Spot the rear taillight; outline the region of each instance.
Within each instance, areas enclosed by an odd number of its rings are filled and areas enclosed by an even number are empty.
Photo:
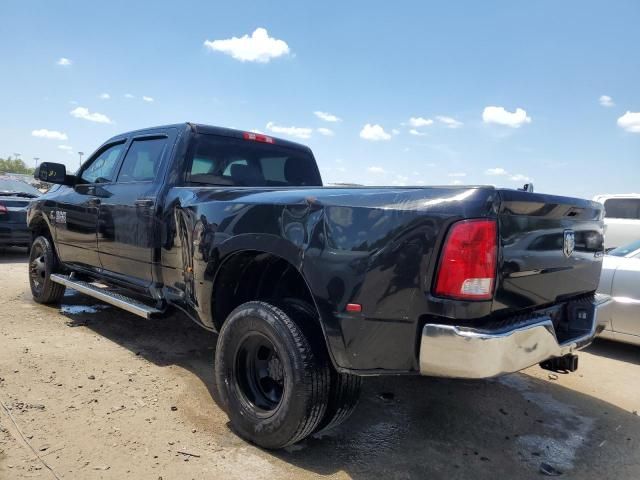
[[[272,144],[275,143],[273,138],[263,134],[261,134],[250,132],[244,132],[242,137],[246,140]]]
[[[476,219],[478,220],[465,220],[454,224],[448,233],[442,253],[436,279],[434,294],[438,296],[467,300],[486,300],[492,298],[496,272],[497,252],[497,228],[495,220]]]
[[[7,208],[4,204],[0,204],[0,215],[4,215],[8,214],[8,212]]]

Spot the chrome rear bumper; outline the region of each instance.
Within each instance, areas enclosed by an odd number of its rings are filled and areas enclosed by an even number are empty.
[[[589,345],[595,336],[604,326],[609,319],[608,307],[612,304],[610,297],[598,294],[588,306],[591,325],[589,329],[579,336],[562,342],[558,341],[551,318],[547,317],[538,318],[532,323],[497,332],[439,324],[426,324],[423,329],[420,348],[420,371],[421,375],[456,378],[488,378],[518,371],[551,358],[558,357],[574,352]]]

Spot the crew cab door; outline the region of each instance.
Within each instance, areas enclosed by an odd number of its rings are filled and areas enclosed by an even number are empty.
[[[152,266],[154,259],[154,249],[158,241],[160,228],[156,221],[157,198],[162,186],[162,177],[164,166],[170,154],[176,135],[175,128],[136,136],[131,139],[115,182],[105,186],[99,211],[98,248],[101,264],[104,269],[132,283],[147,286],[153,281]]]
[[[99,208],[101,200],[99,194],[102,188],[115,178],[119,161],[125,149],[125,138],[102,147],[90,158],[83,164],[78,174],[78,181],[76,185],[60,191],[55,208],[51,215],[51,221],[55,225],[57,249],[60,258],[63,262],[87,268],[96,269],[101,268],[97,246],[97,224]]]

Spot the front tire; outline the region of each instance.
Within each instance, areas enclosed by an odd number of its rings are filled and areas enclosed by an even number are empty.
[[[43,236],[40,236],[35,239],[30,248],[29,267],[29,282],[33,298],[37,303],[46,304],[56,303],[60,301],[64,295],[65,287],[50,280],[50,275],[55,272],[58,265],[57,257],[49,239]]]
[[[221,329],[216,350],[215,369],[216,380],[220,398],[234,429],[241,437],[264,448],[277,449],[296,443],[312,433],[323,418],[328,404],[329,388],[329,367],[324,353],[307,338],[303,321],[268,303],[253,301],[240,305],[231,313]]]

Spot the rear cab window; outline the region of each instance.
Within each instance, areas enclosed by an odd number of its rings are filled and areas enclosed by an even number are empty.
[[[627,219],[640,220],[640,199],[630,198],[612,198],[607,200],[604,202],[605,210],[605,217],[608,218]]]
[[[193,184],[225,186],[249,186],[292,187],[321,186],[322,184],[315,160],[310,152],[288,146],[269,143],[265,143],[225,136],[200,134],[195,139],[188,156],[186,182]]]

